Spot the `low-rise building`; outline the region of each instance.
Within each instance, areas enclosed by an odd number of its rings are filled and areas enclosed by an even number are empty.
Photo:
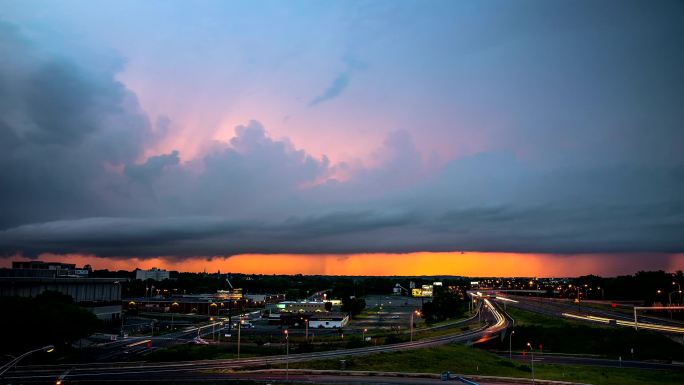
[[[276,306],[279,312],[311,313],[320,312],[327,312],[332,310],[332,302],[314,301],[282,301],[284,302],[279,302]]]
[[[155,281],[162,281],[169,278],[169,272],[165,270],[156,268],[153,268],[149,270],[145,270],[137,269],[136,272],[136,279],[145,281],[146,280],[151,279]]]
[[[349,317],[348,314],[339,312],[330,312],[326,313],[320,313],[312,314],[309,318],[308,323],[309,328],[341,328],[347,325],[349,321]]]
[[[11,277],[43,277],[47,278],[62,277],[88,277],[91,268],[87,265],[82,268],[77,268],[75,264],[71,264],[58,262],[46,262],[34,260],[32,261],[12,261],[12,269],[0,269],[0,276]]]

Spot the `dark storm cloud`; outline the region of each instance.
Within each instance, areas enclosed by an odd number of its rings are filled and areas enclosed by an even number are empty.
[[[116,166],[131,162],[139,155],[148,129],[147,118],[137,110],[136,97],[114,79],[113,72],[101,72],[102,68],[115,68],[119,63],[83,62],[79,64],[68,58],[51,53],[44,42],[29,41],[21,35],[16,27],[0,23],[0,163],[0,185],[2,189],[0,196],[0,226],[4,227],[47,218],[78,217],[108,213],[111,209],[103,206],[96,190],[97,183],[107,183],[106,165]]]
[[[132,92],[115,79],[123,61],[86,52],[55,54],[50,41],[26,37],[18,28],[0,23],[0,255],[55,253],[90,253],[103,256],[204,256],[243,253],[330,253],[464,250],[555,253],[684,252],[684,203],[683,56],[681,8],[666,17],[648,9],[641,19],[633,6],[618,15],[562,11],[566,6],[547,3],[539,8],[508,10],[487,32],[467,35],[454,29],[469,22],[441,24],[438,31],[419,30],[429,38],[426,44],[401,40],[396,55],[410,70],[439,78],[438,86],[425,80],[437,112],[442,105],[478,119],[449,122],[448,127],[461,134],[450,137],[454,141],[485,137],[490,148],[435,165],[416,143],[434,133],[432,109],[423,109],[425,121],[390,132],[372,155],[373,166],[333,164],[325,157],[314,157],[285,138],[274,138],[258,120],[239,125],[229,141],[212,143],[200,156],[186,161],[178,151],[144,158],[146,146],[172,133],[167,120],[152,128]],[[355,67],[349,66],[311,105],[341,96]],[[416,90],[406,86],[414,104],[423,102]],[[638,19],[651,27],[638,30],[627,26]],[[435,55],[438,61],[429,72],[422,67]]]

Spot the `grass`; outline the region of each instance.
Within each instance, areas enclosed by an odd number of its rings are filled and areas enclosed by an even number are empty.
[[[592,325],[543,315],[519,309],[513,309],[509,308],[508,312],[516,321],[513,350],[521,350],[526,342],[531,341],[537,349],[538,344],[542,344],[544,352],[549,352],[583,354],[597,354],[612,358],[622,357],[624,359],[650,359],[684,361],[684,347],[680,344],[660,333],[643,330],[636,331],[630,328]],[[508,349],[507,342],[503,344],[500,348]],[[631,352],[634,348],[633,357]]]
[[[508,306],[506,311],[515,321],[515,326],[533,326],[556,327],[580,326],[597,327],[607,327],[599,323],[594,325],[579,321],[548,316],[537,313]]]
[[[445,371],[467,375],[486,375],[527,378],[531,377],[530,367],[525,364],[507,360],[481,350],[461,345],[447,345],[439,347],[388,353],[380,353],[367,356],[346,358],[346,370],[393,371],[407,372],[438,373]],[[597,385],[680,384],[684,383],[684,372],[628,369],[544,364],[535,364],[535,378],[577,382]],[[291,363],[289,368],[325,369],[340,370],[340,359],[312,361],[303,363]]]

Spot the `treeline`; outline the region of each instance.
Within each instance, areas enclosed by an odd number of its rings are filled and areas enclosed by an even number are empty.
[[[572,280],[570,282],[581,288],[587,287],[593,289],[582,293],[583,297],[590,299],[621,300],[643,300],[645,305],[656,303],[667,304],[672,298],[672,303],[682,303],[684,297],[679,293],[680,287],[684,287],[684,273],[680,270],[673,274],[662,271],[639,272],[634,275],[628,275],[606,278],[593,275],[582,276]]]
[[[47,345],[54,345],[60,353],[70,349],[72,343],[95,332],[101,323],[93,313],[76,305],[71,297],[57,292],[46,291],[33,298],[9,297],[0,297],[0,306],[3,310],[3,314],[0,320],[0,353],[15,355]]]

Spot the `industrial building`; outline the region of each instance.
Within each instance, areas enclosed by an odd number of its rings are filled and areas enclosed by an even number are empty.
[[[9,277],[43,277],[47,278],[62,277],[88,277],[91,268],[87,265],[82,268],[76,268],[76,264],[70,264],[58,262],[46,262],[34,260],[32,261],[12,261],[12,269],[0,269],[0,276]]]
[[[71,296],[76,304],[92,312],[100,319],[106,322],[115,322],[121,318],[121,290],[120,279],[112,278],[98,278],[64,277],[60,276],[54,277],[23,277],[1,276],[0,281],[0,296],[34,297],[46,291],[54,291]]]

